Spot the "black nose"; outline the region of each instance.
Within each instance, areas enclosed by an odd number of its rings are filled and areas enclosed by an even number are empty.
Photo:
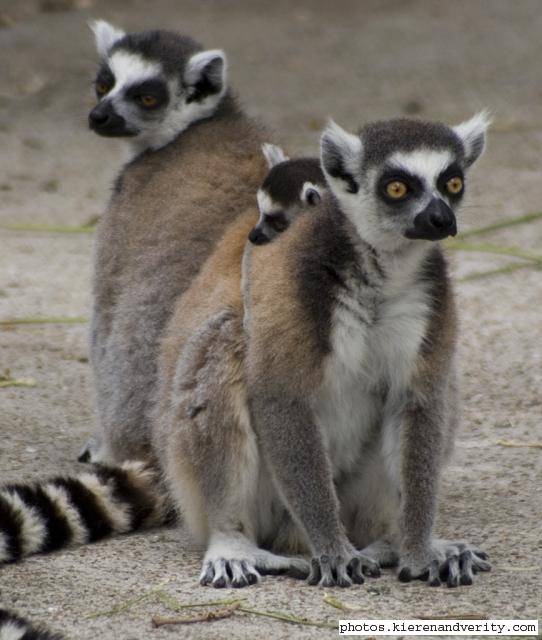
[[[436,199],[428,206],[428,221],[430,226],[439,231],[445,232],[449,235],[455,236],[457,232],[455,214],[447,204],[440,199]]]
[[[88,117],[89,127],[96,133],[103,136],[113,137],[126,136],[132,136],[137,135],[138,131],[132,127],[128,127],[124,118],[117,113],[111,101],[107,100],[102,100],[93,108]]]
[[[251,242],[256,245],[260,245],[265,244],[270,240],[268,236],[257,226],[250,231],[248,238]]]
[[[96,130],[109,126],[114,116],[116,115],[112,105],[109,101],[104,102],[102,101],[95,106],[91,111],[88,116],[90,128]]]
[[[440,240],[450,236],[455,236],[457,232],[456,218],[454,213],[450,207],[440,198],[433,198],[426,208],[415,217],[413,226],[405,232],[405,237],[414,239]]]
[[[89,113],[89,125],[92,127],[100,127],[106,125],[112,116],[108,113],[98,112],[94,110]]]

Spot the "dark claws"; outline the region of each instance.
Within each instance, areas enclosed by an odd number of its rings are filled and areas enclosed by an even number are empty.
[[[410,582],[412,580],[412,576],[410,571],[411,570],[406,567],[402,569],[401,570],[398,576],[399,580],[404,583]]]

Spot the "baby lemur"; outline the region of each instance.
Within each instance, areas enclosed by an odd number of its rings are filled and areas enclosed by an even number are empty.
[[[299,158],[291,160],[287,158],[281,148],[275,145],[265,144],[262,149],[270,170],[257,194],[257,198],[260,214],[258,222],[249,233],[249,240],[256,245],[265,244],[287,229],[292,222],[308,207],[316,205],[320,201],[325,184],[324,176],[318,158]]]
[[[240,216],[225,234],[187,292],[179,300],[162,345],[154,446],[171,492],[196,539],[207,545],[200,579],[202,584],[242,586],[256,581],[260,572],[292,568],[303,570],[302,561],[291,554],[311,555],[309,584],[346,586],[363,582],[363,571],[377,575],[381,566],[399,565],[399,579],[420,578],[437,587],[444,575],[448,585],[471,584],[474,571],[490,569],[484,553],[468,543],[436,540],[432,533],[441,468],[451,452],[459,414],[455,359],[456,313],[446,262],[438,241],[457,233],[456,212],[464,196],[465,175],[483,150],[487,120],[483,113],[456,127],[407,119],[377,122],[352,135],[332,123],[321,136],[321,160],[329,190],[321,202],[277,241],[251,249],[251,261],[244,260],[243,296],[240,292],[241,261],[252,216]]]

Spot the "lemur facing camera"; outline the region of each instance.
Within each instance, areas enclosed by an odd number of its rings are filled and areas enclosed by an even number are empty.
[[[257,581],[261,574],[288,571],[307,577],[309,584],[349,586],[364,581],[364,573],[378,575],[381,567],[398,565],[401,581],[420,578],[437,587],[444,578],[450,587],[472,584],[473,572],[490,570],[485,553],[469,543],[434,539],[432,532],[441,470],[452,449],[459,413],[455,364],[456,316],[452,290],[439,240],[457,232],[456,213],[464,194],[465,174],[483,151],[487,121],[483,113],[456,127],[405,119],[371,123],[354,136],[332,123],[321,137],[321,159],[328,186],[320,202],[279,240],[251,250],[251,261],[242,260],[256,215],[245,211],[230,223],[191,285],[177,301],[160,348],[156,406],[152,415],[152,456],[146,463],[126,462],[117,468],[101,466],[77,478],[57,478],[35,485],[11,485],[0,492],[0,560],[6,561],[165,522],[173,501],[196,540],[207,545],[199,582],[203,585],[244,587]]]
[[[407,119],[373,123],[353,136],[332,123],[321,137],[321,159],[329,190],[309,215],[301,216],[282,239],[251,250],[251,261],[244,260],[242,294],[240,265],[252,216],[242,216],[229,228],[187,292],[180,298],[162,344],[154,447],[170,491],[195,539],[207,545],[200,578],[202,585],[242,587],[256,581],[261,573],[280,570],[304,570],[302,559],[289,554],[311,555],[309,584],[346,586],[364,581],[363,571],[376,576],[381,567],[398,565],[401,581],[420,578],[437,587],[443,577],[449,586],[472,584],[473,572],[490,569],[485,553],[468,543],[436,540],[432,533],[441,468],[452,450],[459,414],[455,359],[456,311],[445,259],[437,242],[457,232],[456,213],[464,195],[465,175],[483,150],[488,119],[482,114],[456,127]]]
[[[98,103],[89,114],[89,125],[98,135],[124,137],[132,143],[135,155],[118,176],[112,198],[98,228],[96,241],[90,350],[100,428],[98,436],[84,450],[80,459],[115,463],[151,457],[150,422],[156,383],[156,363],[159,341],[177,297],[187,288],[227,226],[242,211],[253,206],[255,194],[265,175],[265,162],[260,150],[269,133],[245,115],[228,89],[225,54],[219,50],[205,50],[189,37],[166,31],[151,31],[127,34],[100,20],[93,25],[101,65],[94,82]]]
[[[325,180],[318,158],[299,158],[291,160],[286,156],[281,148],[275,145],[263,144],[263,152],[270,170],[258,192],[257,197],[260,214],[258,222],[249,233],[249,240],[256,245],[265,244],[287,229],[298,216],[309,207],[314,206],[320,201],[325,184]]]

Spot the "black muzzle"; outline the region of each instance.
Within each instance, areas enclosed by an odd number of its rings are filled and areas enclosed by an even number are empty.
[[[104,101],[99,103],[93,108],[88,117],[89,123],[89,127],[99,135],[111,137],[130,136],[134,136],[137,132],[127,126],[125,119],[116,112],[110,101]]]
[[[424,239],[434,241],[441,240],[449,236],[455,236],[457,233],[457,227],[455,214],[449,206],[442,200],[438,198],[433,198],[426,208],[415,217],[413,226],[405,231],[405,236],[410,239]]]

